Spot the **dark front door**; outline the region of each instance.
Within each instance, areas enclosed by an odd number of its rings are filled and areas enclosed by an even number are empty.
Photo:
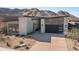
[[[63,31],[63,26],[61,25],[45,25],[45,32],[50,33],[62,33]]]

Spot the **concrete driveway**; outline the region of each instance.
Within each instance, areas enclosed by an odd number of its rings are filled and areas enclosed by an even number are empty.
[[[29,51],[51,51],[51,43],[47,42],[41,42],[37,41],[35,44]]]
[[[54,51],[68,51],[67,43],[65,38],[61,37],[51,37],[51,50]]]
[[[62,34],[58,34],[48,33],[33,33],[32,36],[35,40],[42,42],[51,42],[51,37],[57,37],[55,36],[59,37],[57,36],[61,37],[59,36],[63,37],[63,35]]]
[[[37,42],[35,44],[30,50],[31,51],[67,51],[68,50],[66,41],[64,37],[65,36],[61,34],[57,34],[47,33],[42,34],[40,33],[35,33],[32,35],[35,39],[36,37]]]
[[[34,33],[33,35],[32,33],[32,37],[36,40],[42,42],[51,42],[51,37],[50,39],[51,35],[45,33],[45,34],[38,33]]]

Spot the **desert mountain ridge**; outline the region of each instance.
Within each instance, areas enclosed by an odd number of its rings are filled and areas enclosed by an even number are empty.
[[[75,18],[79,19],[79,18],[73,15],[66,11],[61,11],[63,10],[58,11],[57,13],[49,10],[41,10],[36,8],[26,9],[20,9],[14,8],[16,9],[4,8],[0,8],[0,21],[2,19],[6,19],[6,20],[10,19],[14,18],[12,19],[17,19],[17,17],[22,16],[47,16],[45,17],[52,16],[59,16],[66,15],[72,17],[73,19],[77,19]]]
[[[63,11],[61,10],[56,13],[52,11],[48,10],[41,10],[36,8],[26,9],[22,9],[14,8],[16,9],[4,8],[0,8],[0,14],[18,14],[30,16],[35,15],[39,16],[43,16],[47,15],[48,16],[52,16],[56,15],[54,16],[59,15],[70,15],[70,13],[65,11]]]

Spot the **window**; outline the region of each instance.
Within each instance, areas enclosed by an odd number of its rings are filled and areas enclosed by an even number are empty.
[[[18,25],[19,24],[9,24],[9,32],[16,33],[18,33],[19,30]]]

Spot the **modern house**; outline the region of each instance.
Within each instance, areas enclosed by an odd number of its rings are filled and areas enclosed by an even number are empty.
[[[47,16],[49,17],[45,17],[41,16],[43,17],[33,16],[22,16],[17,19],[19,20],[13,21],[9,21],[5,24],[7,24],[7,33],[9,34],[13,34],[26,35],[29,33],[33,32],[38,31],[41,33],[60,33],[67,34],[68,30],[68,23],[69,17],[67,16],[55,16],[51,17]]]

